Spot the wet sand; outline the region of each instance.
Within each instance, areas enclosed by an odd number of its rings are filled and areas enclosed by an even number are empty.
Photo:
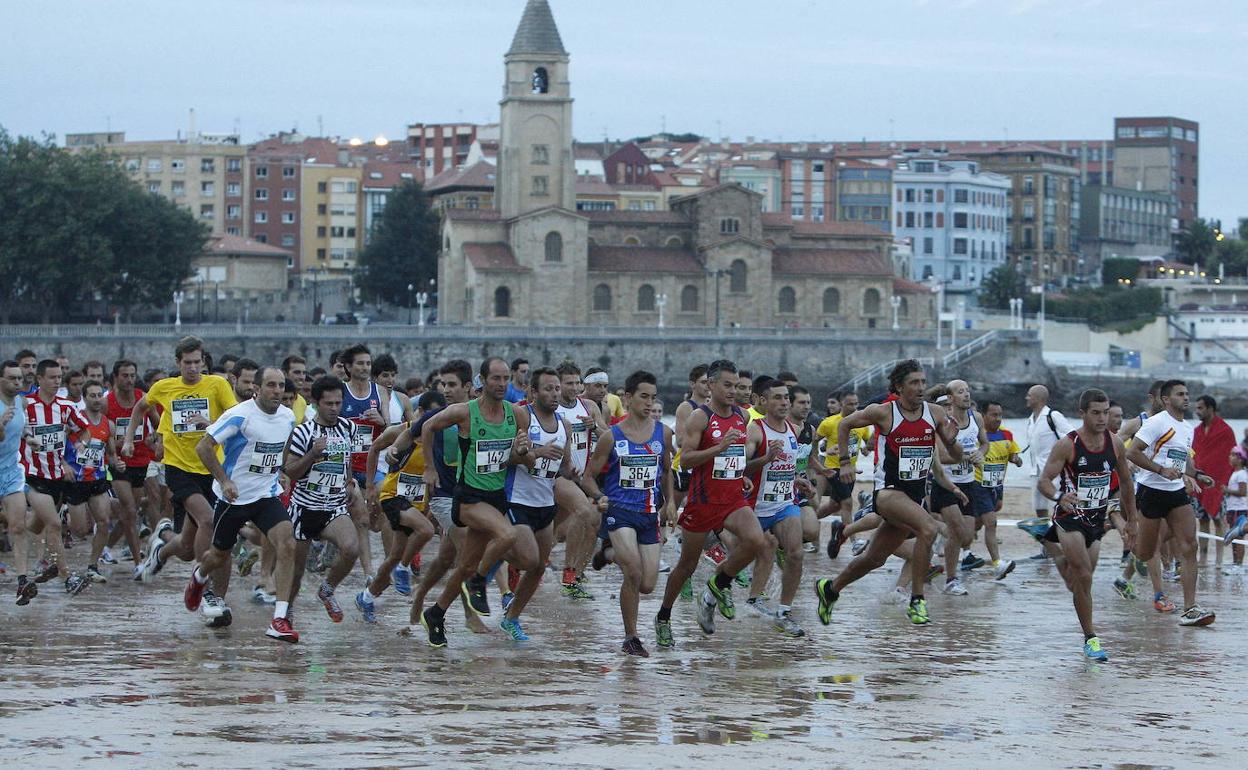
[[[231,592],[234,626],[212,631],[180,606],[188,565],[173,564],[151,585],[133,583],[120,568],[113,581],[70,599],[52,582],[28,608],[12,605],[13,575],[0,576],[0,655],[4,677],[0,693],[1,765],[111,767],[393,767],[462,765],[524,767],[804,766],[1233,767],[1243,763],[1242,718],[1248,711],[1245,582],[1205,567],[1200,574],[1200,601],[1220,614],[1209,629],[1186,629],[1152,609],[1146,580],[1135,579],[1142,599],[1124,602],[1110,588],[1121,550],[1117,535],[1107,536],[1096,578],[1098,631],[1112,659],[1106,665],[1087,662],[1070,599],[1051,563],[1024,560],[1037,550],[1026,534],[1001,529],[1004,556],[1022,559],[1015,573],[999,583],[981,569],[969,577],[967,598],[928,592],[932,624],[915,628],[889,598],[899,561],[847,589],[828,628],[817,623],[811,580],[833,574],[850,554],[831,564],[824,553],[809,554],[795,613],[808,638],[784,638],[744,609],[745,590],[735,589],[739,616],[705,638],[696,626],[691,602],[679,601],[673,613],[677,649],[656,651],[652,624],[662,588],[642,602],[641,633],[652,658],[632,659],[619,654],[618,570],[590,574],[595,601],[575,604],[558,593],[558,574],[549,572],[525,618],[532,642],[516,645],[495,631],[479,637],[466,631],[458,607],[448,613],[449,648],[432,651],[422,637],[403,638],[407,600],[388,590],[375,625],[363,624],[350,599],[363,583],[357,570],[338,591],[347,619],[332,625],[313,595],[319,576],[309,575],[294,614],[302,641],[293,647],[262,636],[272,608],[250,602],[251,579],[234,578]],[[1004,517],[1026,518],[1029,493],[1010,488]],[[69,551],[76,566],[86,546]],[[494,624],[502,616],[493,592]],[[675,562],[674,542],[663,553]]]

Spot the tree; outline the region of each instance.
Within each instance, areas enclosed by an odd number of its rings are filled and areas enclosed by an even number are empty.
[[[410,284],[419,289],[430,285],[430,280],[436,278],[439,243],[439,219],[431,207],[429,198],[419,183],[409,181],[396,188],[388,197],[385,208],[375,224],[368,244],[361,255],[357,272],[357,283],[368,296],[405,307],[411,300],[406,286]]]
[[[1176,245],[1176,252],[1180,262],[1191,265],[1207,265],[1215,250],[1218,242],[1214,227],[1204,219],[1197,219],[1179,234]]]
[[[1120,279],[1134,280],[1138,276],[1139,262],[1136,258],[1106,258],[1102,264],[1102,283],[1107,286],[1117,286]]]
[[[1225,274],[1238,276],[1248,274],[1248,241],[1228,238],[1217,243],[1214,259],[1209,264],[1206,271],[1210,276],[1216,275],[1221,265]]]
[[[996,268],[983,278],[979,292],[980,301],[981,305],[988,308],[1003,309],[1009,309],[1009,299],[1020,298],[1026,299],[1029,297],[1026,279],[1012,263],[1006,263]]]

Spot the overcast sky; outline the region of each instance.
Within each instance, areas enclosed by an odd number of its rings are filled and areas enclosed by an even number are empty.
[[[774,0],[550,0],[571,62],[576,137],[585,141],[668,130],[785,140],[1044,138],[1110,139],[1115,115],[1176,115],[1201,123],[1200,213],[1228,223],[1248,214],[1245,81],[1248,69],[1248,2],[1186,2],[1170,0],[880,0],[873,2]],[[201,3],[137,0],[62,0],[6,3],[0,41],[0,126],[20,134],[123,130],[133,139],[166,138],[187,127],[187,108],[195,107],[199,131],[240,133],[247,142],[290,127],[345,137],[401,137],[408,122],[496,121],[504,53],[523,9],[524,0],[222,0]]]

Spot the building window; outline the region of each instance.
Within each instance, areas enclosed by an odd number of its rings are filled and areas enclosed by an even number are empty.
[[[563,240],[561,234],[556,231],[550,231],[545,238],[545,260],[548,262],[561,262],[563,254]]]
[[[828,287],[823,293],[822,301],[823,311],[824,315],[832,315],[840,313],[840,293],[838,289],[834,287]]]
[[[317,192],[320,194],[324,194],[328,192],[328,186],[327,182],[323,181],[319,181],[317,184]]]
[[[284,166],[282,170],[282,178],[287,179],[291,179],[295,178],[296,172],[295,168],[291,166]]]
[[[176,180],[171,183],[171,194],[175,197],[181,197],[185,195],[185,183],[180,180]]]
[[[962,280],[962,272],[961,265],[954,264],[953,280],[958,281]]]
[[[641,240],[635,236],[627,236],[624,240],[624,245],[629,246],[641,246]]]
[[[934,224],[934,212],[928,211],[923,213],[923,226],[925,229],[929,229],[933,228]]]
[[[748,289],[748,269],[746,263],[742,260],[737,260],[733,261],[730,267],[730,271],[729,291],[733,293],[745,293]]]
[[[264,244],[267,243],[267,234],[257,234],[253,237],[256,242]]]
[[[178,173],[184,172],[186,163],[184,158],[173,158],[170,163],[171,171]]]
[[[865,290],[863,294],[863,314],[866,316],[877,316],[880,314],[881,296],[879,290],[873,287]]]
[[[239,158],[229,158],[226,162],[226,168],[227,172],[236,173],[241,172],[242,164],[242,160]]]
[[[666,239],[665,245],[669,248],[679,248],[683,247],[683,240],[678,236],[671,236]]]
[[[465,208],[472,210],[480,209],[479,196],[467,196],[465,200]]]
[[[296,201],[296,194],[294,188],[284,188],[282,191],[282,201]]]
[[[345,237],[345,228],[341,226],[332,226],[330,229],[330,238],[340,238]]]
[[[653,312],[656,308],[656,295],[654,287],[649,284],[644,284],[638,289],[637,302],[637,310],[640,312]]]
[[[256,211],[254,214],[254,219],[255,223],[260,224],[264,224],[268,222],[268,217],[266,211]]]
[[[908,299],[905,297],[901,297],[898,306],[898,316],[904,318],[909,317],[909,312]]]
[[[612,308],[612,296],[610,287],[606,284],[599,284],[594,287],[592,297],[592,307],[595,312],[609,312]]]
[[[549,164],[549,150],[547,145],[542,144],[532,145],[532,163],[535,165],[545,165]]]
[[[211,158],[201,158],[201,173],[215,173],[215,159]]]
[[[283,234],[281,237],[281,245],[285,247],[293,247],[295,244],[295,236],[292,234]]]
[[[296,216],[294,212],[283,212],[281,216],[281,222],[284,224],[294,224],[296,220]]]
[[[922,202],[927,203],[932,203],[934,200],[934,193],[933,189],[929,188],[924,188],[922,191]]]
[[[538,67],[534,71],[531,82],[531,92],[535,94],[544,94],[548,93],[549,87],[549,78],[546,68],[542,67]]]
[[[931,265],[927,265],[923,267],[922,276],[922,280],[930,280],[933,276],[933,269]]]
[[[208,220],[211,220],[215,218],[215,210],[213,205],[209,204],[205,204],[200,206],[201,218]]]
[[[267,166],[260,165],[255,168],[255,177],[259,179],[268,179],[268,170]]]
[[[643,202],[643,210],[648,211],[652,211],[656,210],[656,204],[654,200],[647,200]]]
[[[905,227],[910,228],[915,227],[915,212],[911,211],[907,211],[905,214]]]
[[[213,182],[209,181],[201,182],[201,196],[206,197],[212,197],[215,193],[215,186]]]
[[[241,206],[237,205],[229,205],[227,208],[227,219],[241,219]]]
[[[162,160],[158,158],[150,158],[147,162],[147,169],[148,173],[158,173],[162,171]]]
[[[697,312],[699,309],[699,298],[698,289],[694,286],[688,285],[682,288],[680,299],[680,308],[681,312]]]
[[[954,212],[953,217],[953,225],[955,229],[966,229],[968,226],[968,214],[965,212]]]
[[[237,197],[241,196],[241,184],[236,182],[227,183],[226,194],[229,197]]]
[[[257,188],[254,192],[254,196],[256,200],[268,200],[268,192],[267,188]]]
[[[925,237],[923,240],[923,253],[929,255],[934,253],[934,239],[931,237]]]
[[[1034,177],[1029,175],[1023,178],[1023,187],[1022,194],[1027,195],[1031,195],[1035,193]]]
[[[544,196],[548,196],[548,177],[544,176],[534,176],[532,179],[532,183],[531,194],[536,197]]]
[[[780,289],[778,296],[778,312],[782,314],[791,314],[796,313],[796,308],[797,300],[795,291],[792,287],[786,286]]]
[[[161,183],[157,181],[158,182],[148,182],[148,189],[149,193],[156,194],[160,194],[161,190]]]
[[[968,203],[968,190],[964,189],[954,189],[954,203]]]
[[[740,226],[740,220],[737,218],[724,218],[720,220],[720,234],[734,234],[739,232]]]
[[[968,242],[966,238],[955,238],[953,242],[953,253],[956,255],[966,255],[968,250]]]
[[[316,236],[319,238],[325,238],[327,235],[327,228],[324,226],[318,226],[316,229]]]
[[[511,293],[508,287],[500,286],[494,291],[494,316],[500,318],[507,318],[511,316]]]
[[[241,229],[237,227],[226,227],[225,231],[227,235],[233,235],[237,236],[241,235]]]

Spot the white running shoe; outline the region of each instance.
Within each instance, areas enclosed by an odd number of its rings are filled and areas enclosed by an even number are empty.
[[[746,605],[747,610],[761,617],[772,619],[776,616],[776,611],[774,607],[767,603],[767,596],[761,594],[761,596],[747,600]]]
[[[1002,580],[1014,570],[1016,563],[1012,560],[1000,560],[994,565],[993,572],[995,580]]]
[[[959,596],[967,595],[968,591],[958,578],[954,578],[954,579],[947,581],[942,589],[943,592],[947,594]]]
[[[209,589],[205,589],[201,602],[200,611],[205,619],[212,619],[220,617],[225,614],[228,609],[224,600],[216,595]]]

